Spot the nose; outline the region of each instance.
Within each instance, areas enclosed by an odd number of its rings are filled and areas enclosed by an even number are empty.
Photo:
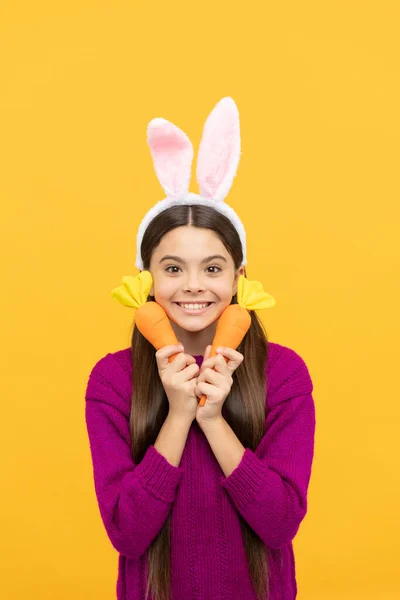
[[[204,284],[201,279],[196,275],[190,275],[187,279],[184,288],[186,291],[190,291],[194,293],[198,293],[199,291],[203,291],[205,288]]]

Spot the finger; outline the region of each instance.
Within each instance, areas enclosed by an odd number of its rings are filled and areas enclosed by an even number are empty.
[[[178,352],[182,352],[183,350],[183,346],[179,344],[175,344],[173,345],[169,345],[161,347],[163,348],[158,349],[156,353],[156,357],[162,357],[160,358],[168,357],[173,354]]]
[[[202,364],[210,357],[211,347],[213,346],[209,345],[208,345],[205,350],[205,351]]]
[[[195,363],[188,366],[184,369],[183,374],[183,380],[184,382],[189,381],[194,378],[197,374],[199,370],[199,367],[196,362]]]
[[[202,382],[207,382],[218,387],[222,387],[225,376],[230,376],[229,373],[225,374],[222,374],[208,367],[198,378],[198,383],[204,381]]]
[[[192,363],[195,359],[192,357],[179,350],[179,347],[175,347],[171,346],[167,351],[167,346],[156,353],[156,358],[159,369],[163,371],[171,364],[171,372],[178,372],[182,370],[189,362]],[[171,363],[169,359],[173,354],[178,354]]]
[[[200,371],[202,372],[204,369],[205,363],[208,359],[209,358],[212,346],[213,345],[208,345],[205,350],[203,359]]]
[[[226,356],[233,360],[240,362],[244,359],[243,354],[232,348],[226,347],[218,347],[216,351],[217,355],[221,355]]]
[[[215,391],[215,386],[202,381],[197,384],[196,389],[196,395],[200,397],[204,394],[208,397],[212,396]]]
[[[213,365],[213,369],[217,372],[225,376],[231,376],[234,371],[239,365],[236,361],[229,360],[229,358],[218,354],[215,358],[215,361]]]
[[[223,347],[217,350],[217,356],[223,356],[226,361],[229,369],[235,370],[243,361],[244,356],[239,352],[231,348]]]
[[[171,371],[174,372],[179,372],[187,366],[190,365],[190,366],[196,363],[197,365],[196,361],[193,356],[180,352],[171,364]]]
[[[212,347],[211,345],[207,346],[202,364],[202,366],[206,367],[213,366],[215,361],[220,355],[221,354],[215,354],[212,356],[210,356]]]
[[[168,345],[159,349],[155,354],[156,359],[159,369],[163,370],[170,364],[169,359],[174,354],[182,353],[182,348],[178,345]]]
[[[228,359],[220,354],[211,357],[204,362],[203,361],[202,367],[204,367],[204,369],[209,368],[214,368],[218,364],[222,366],[222,367],[227,364]]]

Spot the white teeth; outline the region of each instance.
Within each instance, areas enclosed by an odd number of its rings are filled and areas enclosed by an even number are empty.
[[[205,308],[209,305],[209,303],[201,304],[183,304],[179,303],[179,305],[183,308],[187,309],[194,310]]]

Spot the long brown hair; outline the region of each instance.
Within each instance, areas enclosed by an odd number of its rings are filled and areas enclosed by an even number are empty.
[[[265,432],[266,408],[266,378],[265,371],[268,354],[268,339],[263,325],[254,311],[250,311],[251,325],[242,342],[237,349],[245,358],[232,375],[233,383],[231,390],[223,405],[222,414],[245,448],[255,451]],[[154,348],[133,324],[133,332],[131,341],[132,361],[133,366],[132,381],[133,386],[130,422],[132,453],[135,465],[141,461],[149,445],[154,444],[168,413],[168,401],[159,376]],[[229,220],[213,208],[200,205],[183,205],[170,208],[157,215],[149,225],[142,240],[141,250],[144,270],[149,270],[152,253],[166,233],[177,227],[188,226],[210,229],[217,234],[234,261],[235,269],[240,267],[243,256],[239,235]],[[150,589],[154,600],[170,600],[171,590],[170,537],[170,514],[163,527],[147,550],[148,569],[146,600]],[[269,598],[269,571],[268,548],[238,512],[251,577],[258,599],[264,600]],[[230,303],[238,303],[236,294]],[[154,301],[154,296],[148,296],[148,301]]]

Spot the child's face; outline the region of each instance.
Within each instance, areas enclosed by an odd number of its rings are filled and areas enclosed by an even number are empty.
[[[163,308],[171,321],[177,325],[176,332],[179,340],[184,339],[184,332],[195,332],[203,330],[212,325],[215,331],[216,322],[223,311],[231,302],[232,297],[237,291],[237,282],[239,275],[244,273],[244,267],[240,267],[236,273],[232,257],[216,234],[212,230],[186,226],[173,229],[165,235],[153,253],[149,269],[153,278],[153,286],[150,293]],[[211,306],[201,313],[197,314],[189,314],[178,306],[178,302],[192,303],[197,301],[212,302]],[[178,257],[182,260],[170,259],[162,260],[165,255],[173,255]],[[224,258],[213,258],[203,263],[204,259],[213,255],[220,255]]]

